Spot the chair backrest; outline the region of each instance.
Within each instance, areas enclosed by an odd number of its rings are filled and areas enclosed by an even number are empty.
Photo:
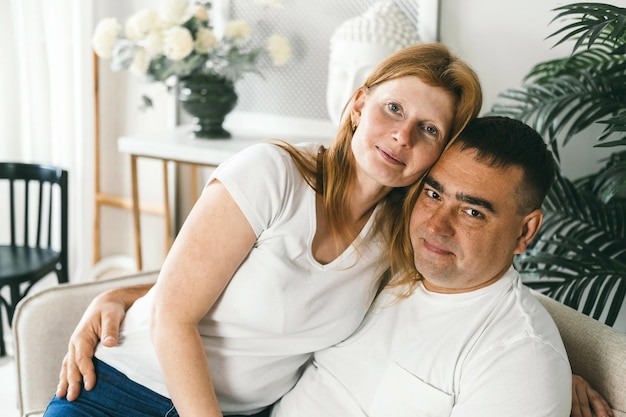
[[[46,165],[10,162],[0,162],[0,183],[7,179],[8,185],[8,197],[0,198],[0,202],[8,202],[9,219],[8,224],[9,236],[11,246],[26,246],[48,248],[52,249],[53,243],[53,226],[56,221],[59,233],[60,251],[65,258],[61,261],[67,265],[68,219],[68,174],[66,170],[56,167]],[[55,186],[59,192],[54,191]],[[3,223],[2,228],[7,227]]]

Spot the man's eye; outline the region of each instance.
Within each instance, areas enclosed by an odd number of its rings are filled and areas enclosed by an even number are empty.
[[[439,199],[439,195],[436,191],[432,190],[425,190],[426,195],[429,197],[433,199]]]
[[[483,217],[482,213],[480,211],[470,208],[469,208],[465,210],[466,213],[472,217],[479,218]]]

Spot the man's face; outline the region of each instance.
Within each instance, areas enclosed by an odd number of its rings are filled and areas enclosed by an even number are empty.
[[[486,286],[498,279],[510,267],[514,254],[523,252],[534,236],[541,223],[542,215],[540,209],[525,215],[518,214],[519,197],[515,194],[522,181],[523,170],[516,166],[505,168],[490,167],[474,159],[475,150],[468,150],[461,152],[459,146],[453,146],[445,152],[429,174],[412,214],[410,222],[411,238],[417,270],[424,276],[426,289],[439,292],[463,292]]]

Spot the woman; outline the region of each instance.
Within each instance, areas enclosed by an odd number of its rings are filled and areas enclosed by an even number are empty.
[[[356,329],[377,292],[379,275],[388,268],[385,237],[393,222],[398,221],[406,187],[418,181],[447,145],[481,109],[481,89],[475,73],[441,44],[424,44],[403,49],[382,62],[352,97],[335,141],[325,152],[319,145],[260,144],[250,147],[217,168],[181,230],[164,263],[156,285],[127,312],[120,345],[112,349],[98,348],[95,355],[97,386],[72,402],[56,397],[50,404],[45,416],[98,415],[98,410],[118,415],[164,415],[174,407],[183,416],[260,413],[293,387],[311,353],[345,339]]]

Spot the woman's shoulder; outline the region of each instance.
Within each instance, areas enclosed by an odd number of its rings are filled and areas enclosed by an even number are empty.
[[[317,143],[310,142],[293,144],[285,142],[274,141],[270,142],[257,143],[243,150],[232,159],[238,160],[238,164],[244,164],[250,168],[276,174],[282,173],[297,172],[296,165],[294,158],[302,160],[310,160],[315,158],[321,145]]]
[[[262,181],[269,186],[277,187],[283,190],[299,185],[303,179],[292,156],[293,151],[307,157],[316,155],[319,144],[311,143],[302,143],[290,145],[280,145],[276,142],[264,142],[249,146],[224,162],[214,171],[212,177],[220,179],[224,183],[237,183],[241,185],[248,183],[257,188]],[[285,146],[289,147],[290,151]]]
[[[311,142],[303,143],[290,143],[282,141],[270,141],[266,142],[262,142],[251,145],[241,151],[234,156],[233,159],[254,160],[258,161],[262,163],[265,161],[272,163],[290,156],[288,149],[290,149],[304,156],[309,155],[315,155],[321,144]]]
[[[284,141],[274,140],[275,141],[261,142],[253,145],[247,148],[250,152],[263,153],[270,155],[282,156],[289,155],[287,149],[291,149],[298,153],[305,155],[316,155],[318,150],[322,146],[320,143],[308,142],[293,143]]]

